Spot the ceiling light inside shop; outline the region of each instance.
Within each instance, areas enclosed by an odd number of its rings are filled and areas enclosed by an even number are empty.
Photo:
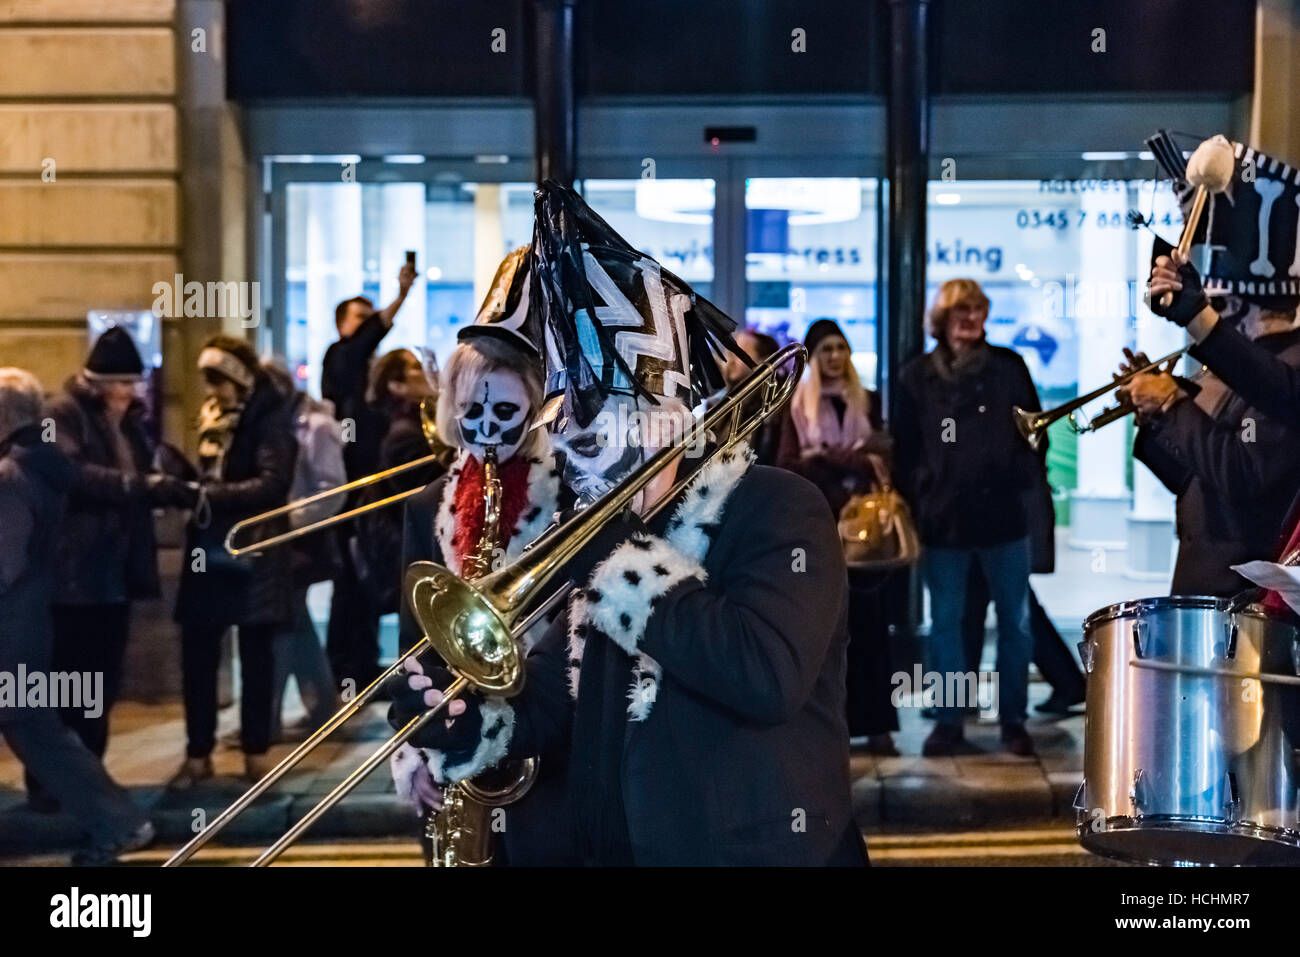
[[[1120,161],[1128,159],[1132,154],[1125,151],[1086,151],[1081,154],[1084,161]]]
[[[940,193],[935,195],[934,200],[937,205],[956,205],[960,203],[961,199],[960,194],[954,193]]]
[[[391,164],[421,164],[425,162],[425,157],[421,154],[392,154],[383,156],[383,162]]]
[[[747,181],[746,204],[747,209],[783,210],[788,212],[788,224],[792,226],[805,226],[857,220],[862,210],[862,180],[855,178],[752,178]]]
[[[479,154],[475,156],[475,162],[479,164],[490,165],[503,165],[509,163],[510,157],[505,154]]]
[[[673,180],[639,179],[635,181],[635,207],[637,215],[644,219],[659,221],[706,225],[712,223],[714,204],[714,181],[710,179],[692,180]],[[593,180],[586,185],[592,188],[598,188],[599,184]]]
[[[429,281],[439,281],[442,277],[442,271],[439,267],[433,266],[426,271],[426,276]]]

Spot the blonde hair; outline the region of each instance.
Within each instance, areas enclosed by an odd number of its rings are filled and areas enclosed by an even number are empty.
[[[477,337],[471,341],[457,344],[441,374],[436,416],[438,433],[446,443],[457,448],[463,448],[457,421],[470,404],[472,398],[467,391],[480,376],[501,369],[513,372],[522,380],[530,405],[528,419],[530,424],[540,412],[544,400],[541,361],[527,357],[517,349],[498,340],[486,337]],[[532,429],[521,444],[517,453],[531,455],[535,453],[543,439],[545,429]]]
[[[792,404],[798,407],[807,426],[810,439],[820,445],[819,408],[821,401],[823,384],[815,350],[807,364],[807,373],[796,389]],[[866,416],[868,409],[868,396],[852,360],[850,346],[850,358],[846,361],[842,381],[843,396],[848,413],[858,412]],[[847,344],[847,338],[840,333],[826,336],[818,346],[832,338],[838,338]]]
[[[943,342],[951,310],[960,305],[968,305],[988,311],[990,301],[977,281],[967,278],[957,278],[946,281],[940,286],[933,305],[927,315],[926,331],[931,337]]]

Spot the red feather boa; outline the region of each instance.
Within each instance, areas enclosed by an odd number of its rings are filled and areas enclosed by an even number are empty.
[[[482,463],[472,455],[465,459],[460,473],[453,505],[455,522],[452,544],[456,555],[461,562],[477,547],[483,532],[484,514],[484,483]],[[529,503],[528,473],[531,465],[526,456],[516,455],[498,467],[498,473],[502,489],[502,498],[497,546],[504,547],[512,536],[521,516]]]

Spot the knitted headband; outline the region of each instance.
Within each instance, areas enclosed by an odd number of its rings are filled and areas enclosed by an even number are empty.
[[[198,361],[198,369],[216,371],[246,390],[252,389],[255,380],[253,372],[237,356],[215,347],[209,346],[201,351]]]

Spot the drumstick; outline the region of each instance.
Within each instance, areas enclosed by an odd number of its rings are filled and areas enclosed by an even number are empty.
[[[1300,677],[1259,673],[1249,674],[1222,669],[1188,666],[1151,660],[1136,660],[1128,662],[1131,667],[1201,676],[1221,677],[1237,679],[1253,679],[1265,683],[1271,683],[1295,686],[1300,686]]]

